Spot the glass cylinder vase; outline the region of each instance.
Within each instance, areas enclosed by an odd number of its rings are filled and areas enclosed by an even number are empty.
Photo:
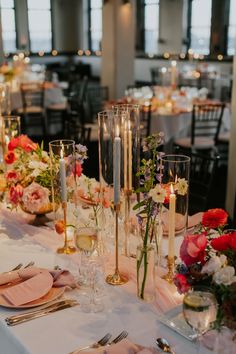
[[[74,197],[74,193],[76,188],[76,174],[75,151],[75,142],[72,140],[54,140],[49,143],[52,185],[52,196],[55,226],[57,232],[60,233],[60,231],[64,232],[64,246],[59,248],[56,252],[70,254],[76,252],[76,249],[74,245],[74,235],[71,231],[71,227],[75,226],[76,220],[76,206]]]
[[[155,250],[152,244],[145,246],[141,244],[137,246],[137,256],[136,263],[137,269],[136,267],[137,273],[137,295],[139,298],[148,302],[152,302],[155,297]]]
[[[2,155],[4,156],[7,150],[8,143],[9,143],[11,139],[16,137],[20,135],[21,133],[21,120],[20,116],[14,116],[8,115],[10,116],[4,116],[0,117],[1,121],[0,125],[1,131],[1,139]]]

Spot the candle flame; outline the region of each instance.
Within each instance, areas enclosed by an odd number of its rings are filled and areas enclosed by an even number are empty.
[[[174,188],[172,183],[170,186],[170,193],[173,194],[174,194]]]
[[[171,65],[172,67],[176,67],[177,63],[174,59],[172,62],[171,60]]]

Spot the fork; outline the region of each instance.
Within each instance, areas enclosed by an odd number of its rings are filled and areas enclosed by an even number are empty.
[[[24,264],[20,263],[12,269],[9,271],[14,271],[19,269],[23,267],[23,265]]]
[[[76,354],[86,349],[93,348],[95,349],[106,345],[112,336],[110,333],[107,333],[105,336],[96,342],[88,346],[86,346],[82,348],[75,349],[74,351],[69,353],[70,354]]]
[[[126,338],[128,336],[128,332],[126,331],[122,331],[117,337],[110,342],[107,343],[107,345],[110,345],[115,344]]]
[[[24,268],[27,268],[32,266],[36,263],[34,261],[30,261],[27,265],[24,266]]]

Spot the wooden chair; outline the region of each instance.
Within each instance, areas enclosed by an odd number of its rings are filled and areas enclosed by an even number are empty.
[[[206,210],[207,208],[212,207],[211,202],[211,197],[213,190],[213,186],[217,170],[218,164],[220,160],[220,156],[217,154],[213,154],[212,156],[205,154],[190,152],[189,150],[189,157],[191,158],[190,165],[190,175],[189,198],[189,214],[191,215],[197,212]]]
[[[225,106],[222,102],[221,104],[201,104],[193,106],[191,126],[191,134],[189,137],[177,139],[174,143],[178,146],[184,148],[193,148],[197,150],[208,149],[215,147],[218,139],[219,134],[222,121],[223,114]]]
[[[27,83],[23,83],[20,88],[21,90],[22,103],[23,107],[17,110],[17,114],[19,114],[22,118],[23,124],[23,130],[29,131],[28,135],[38,135],[38,128],[42,128],[43,135],[47,135],[46,126],[46,120],[44,106],[44,84],[36,82],[31,82]]]

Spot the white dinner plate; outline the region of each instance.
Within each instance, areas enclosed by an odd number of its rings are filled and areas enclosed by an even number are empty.
[[[16,306],[9,303],[2,295],[3,290],[4,290],[14,285],[16,285],[16,283],[11,283],[13,284],[5,284],[0,286],[0,306],[8,308],[16,309],[29,308],[30,308],[46,304],[58,298],[64,293],[65,289],[65,287],[55,288],[57,287],[52,287],[47,294],[46,294],[42,297],[38,299],[19,306]]]
[[[187,324],[182,313],[182,305],[180,305],[176,307],[161,315],[158,319],[160,322],[173,330],[187,339],[191,341],[196,340],[197,336],[196,332]]]

